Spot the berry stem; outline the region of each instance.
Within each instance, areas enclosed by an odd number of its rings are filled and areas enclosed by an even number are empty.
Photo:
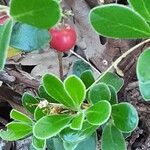
[[[63,53],[61,52],[57,52],[59,65],[59,72],[60,78],[63,82],[64,79],[63,70],[63,61],[62,57]]]
[[[136,50],[141,46],[148,43],[149,41],[150,43],[150,39],[146,39],[148,40],[143,41],[130,49],[123,54],[117,59],[116,60],[113,64],[112,62],[112,64],[103,74],[102,72],[102,76],[101,74],[97,79],[86,91],[89,91],[90,87],[91,88],[96,84],[109,72],[114,68],[118,66],[118,65],[124,58],[135,50]]]
[[[72,50],[70,50],[71,53],[77,57],[82,60],[87,64],[96,72],[100,75],[102,73],[97,69],[88,61],[82,57]]]

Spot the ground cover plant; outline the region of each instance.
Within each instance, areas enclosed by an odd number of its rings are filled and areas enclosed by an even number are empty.
[[[134,106],[127,102],[118,102],[118,93],[121,89],[124,83],[123,79],[116,74],[111,72],[113,68],[118,69],[118,64],[128,55],[129,55],[139,47],[150,41],[150,27],[149,23],[150,21],[150,5],[148,1],[128,0],[130,7],[125,6],[118,4],[110,4],[96,7],[92,9],[89,15],[89,20],[91,27],[96,33],[107,37],[133,39],[146,39],[120,56],[111,66],[96,79],[94,77],[93,73],[89,70],[82,72],[80,76],[70,75],[64,79],[63,73],[62,52],[68,51],[76,44],[77,34],[74,28],[70,25],[66,25],[63,21],[66,16],[72,15],[71,13],[62,11],[61,5],[61,1],[57,0],[47,0],[43,1],[39,0],[30,0],[30,4],[23,0],[11,0],[9,8],[5,6],[0,6],[0,24],[0,53],[1,57],[0,62],[0,67],[3,71],[6,60],[9,45],[15,48],[23,50],[27,52],[35,50],[42,47],[47,43],[58,52],[60,79],[53,74],[46,74],[42,77],[40,87],[35,96],[25,92],[22,98],[22,104],[28,113],[24,114],[14,109],[13,108],[10,114],[10,119],[14,120],[6,125],[7,130],[1,130],[0,135],[1,138],[7,141],[14,141],[26,138],[30,136],[32,137],[31,149],[58,149],[75,150],[87,149],[88,143],[94,149],[96,149],[96,144],[92,142],[97,140],[96,130],[99,129],[102,131],[101,142],[101,150],[123,150],[127,149],[125,139],[134,131],[138,124],[139,119],[138,114]],[[150,69],[149,65],[150,51],[148,47],[140,56],[137,62],[137,66],[136,70],[141,94],[145,101],[150,101]],[[18,35],[21,33],[26,34],[26,32],[30,32],[36,39],[28,39],[24,46],[22,43],[22,38]],[[19,34],[16,32],[19,28]],[[56,139],[58,143],[54,143]],[[84,61],[90,64],[85,59]],[[25,35],[23,38],[27,38]]]

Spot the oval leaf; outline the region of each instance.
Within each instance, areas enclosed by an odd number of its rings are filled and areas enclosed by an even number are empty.
[[[17,122],[12,122],[8,124],[7,125],[7,131],[1,130],[0,135],[0,136],[3,140],[10,141],[14,141],[22,139],[28,136],[32,133],[32,126],[29,125],[25,123]]]
[[[26,0],[19,1],[21,0],[11,0],[10,7],[10,15],[17,21],[31,25],[35,26],[35,27],[47,29],[52,27],[56,24],[57,24],[60,19],[61,10],[60,8],[59,1],[55,0],[48,0],[44,1],[38,0],[30,0],[29,4]]]
[[[81,112],[78,114],[77,115],[75,118],[73,118],[70,128],[71,126],[71,129],[76,130],[81,130],[82,128],[82,127],[84,120],[84,114],[85,113]]]
[[[87,109],[86,114],[87,121],[93,125],[99,125],[99,126],[107,122],[110,117],[111,113],[111,106],[109,102],[105,100],[101,101],[95,104],[89,108]]]
[[[0,63],[0,69],[1,71],[4,67],[7,56],[9,46],[10,38],[12,30],[13,22],[12,20],[8,20],[4,25],[0,25],[0,58],[1,56]]]
[[[113,86],[118,93],[122,87],[124,83],[124,80],[117,75],[117,74],[109,72],[107,72],[104,77],[103,76],[100,80],[100,82],[102,82],[109,85]]]
[[[137,73],[137,77],[139,81],[140,90],[142,95],[145,100],[149,101],[150,99],[150,73],[149,75],[150,69],[149,61],[150,59],[150,49],[145,50],[141,55],[140,55],[138,59],[136,71]]]
[[[12,111],[10,113],[10,117],[15,120],[18,121],[19,121],[33,125],[32,124],[33,122],[31,118],[30,118],[26,115],[14,109],[12,109]]]
[[[82,103],[85,99],[86,93],[86,88],[81,79],[74,75],[72,75],[67,78],[66,79],[64,82],[64,84],[65,88],[69,95],[73,100],[76,106],[76,108],[77,108],[79,109]]]
[[[130,4],[134,9],[136,11],[144,18],[145,18],[146,21],[150,22],[150,9],[149,0],[128,0],[128,1]]]
[[[96,85],[91,88],[89,92],[89,97],[90,101],[94,104],[102,100],[108,100],[109,101],[111,97],[111,93],[108,86],[104,83],[100,83]]]
[[[22,102],[23,106],[27,109],[26,110],[33,114],[34,112],[34,111],[38,105],[39,101],[38,103],[38,100],[31,95],[27,93],[24,93],[23,97],[22,98]]]
[[[65,115],[52,115],[50,116],[46,116],[42,118],[38,121],[37,122],[34,127],[33,129],[33,133],[36,138],[43,139],[47,139],[52,137],[55,136],[68,125],[72,118],[71,116]]]
[[[37,121],[43,117],[47,115],[45,111],[44,112],[45,108],[41,108],[37,107],[34,112],[34,119]]]
[[[127,148],[126,149],[126,144],[123,136],[120,130],[118,129],[110,122],[111,123],[106,124],[103,130],[102,137],[102,150],[126,150]]]
[[[130,104],[126,102],[124,102],[122,103],[113,105],[112,108],[112,115],[114,122],[115,126],[123,132],[130,132],[132,131],[137,127],[139,119],[138,118],[138,114],[135,108]]]
[[[63,82],[54,75],[52,74],[46,74],[43,78],[43,83],[42,81],[45,90],[46,90],[47,93],[57,101],[60,103],[64,104],[67,107],[71,108],[75,110],[77,109],[76,106],[75,102],[73,100],[68,94],[64,87]]]
[[[46,146],[46,140],[39,139],[35,137],[32,138],[32,143],[33,147],[37,150],[45,150]]]
[[[111,4],[109,5],[99,6],[93,9],[92,10],[90,13],[90,20],[91,24],[96,31],[97,32],[102,35],[104,36],[116,38],[149,38],[150,36],[150,28],[149,26],[143,18],[137,13],[130,8],[127,7],[122,5],[116,4]]]
[[[119,103],[118,102],[118,98],[117,93],[114,87],[110,85],[108,85],[109,89],[110,89],[111,95],[110,103],[111,105]]]
[[[39,29],[35,27],[25,24],[20,23],[16,23],[13,28],[12,34],[11,37],[10,46],[15,47],[13,48],[19,49],[23,51],[29,52],[34,50],[38,50],[43,48],[45,47],[48,42],[49,44],[50,38],[50,36],[48,30],[44,29]]]

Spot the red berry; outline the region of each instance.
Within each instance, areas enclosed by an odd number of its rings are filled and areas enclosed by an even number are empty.
[[[69,51],[74,45],[75,47],[75,45],[77,38],[76,32],[74,28],[69,25],[59,28],[54,28],[50,29],[51,38],[52,38],[50,42],[50,46],[56,50],[62,52]]]

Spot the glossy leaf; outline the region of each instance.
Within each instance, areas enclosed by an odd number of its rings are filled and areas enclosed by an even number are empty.
[[[38,105],[39,101],[38,103],[38,100],[31,95],[27,93],[24,93],[23,97],[22,98],[22,102],[23,106],[27,109],[26,110],[33,114],[34,112],[34,111]]]
[[[59,1],[55,0],[48,0],[44,1],[38,0],[30,0],[30,2],[28,2],[25,0],[19,1],[21,0],[11,0],[10,7],[10,15],[17,21],[31,25],[32,25],[39,28],[43,28],[47,29],[50,28],[56,24],[57,24],[60,19],[61,10],[60,7]]]
[[[38,90],[39,97],[42,98],[46,99],[48,102],[53,103],[58,103],[56,100],[49,95],[48,94],[44,88],[43,86],[40,86]]]
[[[12,109],[12,111],[10,113],[10,117],[15,120],[18,121],[30,124],[32,125],[33,121],[30,119],[32,118],[30,118],[26,115],[14,109]]]
[[[89,95],[89,97],[90,101],[94,104],[100,101],[105,100],[109,101],[111,98],[111,93],[109,87],[104,83],[100,83],[96,85],[91,88],[88,95]]]
[[[77,108],[79,109],[82,103],[85,99],[86,95],[86,88],[84,84],[81,79],[74,75],[73,75],[69,76],[69,77],[65,79],[64,84],[65,88],[69,95],[71,97],[75,104],[76,108]]]
[[[142,53],[138,59],[136,73],[137,71],[137,75],[139,82],[140,90],[142,95],[145,100],[149,101],[150,99],[150,75],[149,71],[150,73],[149,59],[150,61],[150,49],[145,50],[143,53]]]
[[[65,89],[63,82],[58,78],[55,76],[51,74],[46,74],[43,78],[43,84],[44,88],[48,94],[52,97],[57,101],[60,103],[64,104],[65,106],[73,109],[74,110],[78,109],[76,107],[76,105],[73,99],[70,97]]]
[[[111,93],[111,97],[110,102],[111,105],[119,103],[118,102],[118,98],[117,93],[114,87],[110,85],[108,85],[109,89]]]
[[[32,133],[32,126],[29,125],[25,123],[17,122],[12,122],[6,125],[7,129],[6,131],[2,130],[1,129],[0,136],[3,140],[10,141],[14,141],[22,139],[28,136]]]
[[[108,72],[105,76],[101,78],[100,82],[102,82],[109,85],[113,86],[118,93],[122,87],[124,83],[124,80],[118,76],[118,75],[114,73]]]
[[[109,102],[105,100],[104,100],[102,101],[101,101],[97,103],[94,104],[94,105],[87,109],[86,114],[87,121],[93,125],[99,125],[99,126],[107,122],[110,117],[111,113],[111,106]]]
[[[111,5],[106,5],[95,7],[90,13],[90,20],[91,24],[97,33],[98,33],[104,36],[115,38],[149,38],[150,36],[150,27],[146,22],[143,17],[142,17],[137,13],[130,8],[129,7],[117,4],[109,4]]]
[[[128,0],[128,1],[135,11],[136,11],[144,18],[145,18],[146,21],[150,22],[150,9],[149,0]]]
[[[85,84],[86,88],[88,88],[93,84],[95,80],[93,74],[91,70],[87,70],[83,72],[80,77],[84,84]]]
[[[0,25],[0,58],[1,56],[0,63],[0,70],[3,70],[6,60],[9,46],[10,38],[12,30],[13,21],[12,20],[8,20],[4,25]]]
[[[11,37],[10,46],[23,51],[29,52],[34,50],[38,50],[43,48],[45,47],[48,42],[49,44],[50,38],[50,36],[48,30],[44,29],[40,29],[29,25],[20,23],[16,23],[13,28],[12,34]]]
[[[46,140],[39,139],[35,137],[32,138],[32,143],[33,147],[37,150],[45,150],[46,146]]]
[[[45,111],[44,112],[45,108],[41,108],[37,107],[34,112],[34,119],[37,121],[46,115],[47,115]]]
[[[127,148],[126,149],[126,144],[123,136],[120,130],[115,127],[110,121],[108,124],[106,124],[103,130],[102,137],[102,150],[126,150]]]
[[[43,139],[47,139],[52,137],[55,136],[68,125],[72,118],[71,116],[65,115],[52,115],[50,116],[46,116],[42,118],[36,122],[34,127],[33,129],[33,133],[36,138]]]
[[[65,142],[72,143],[77,143],[82,141],[91,136],[96,130],[99,126],[96,126],[92,125],[86,121],[84,121],[82,128],[83,129],[76,131],[78,130],[73,130],[70,128],[69,127],[64,129],[64,130],[61,131],[60,136]]]
[[[138,118],[138,114],[135,108],[130,104],[126,102],[121,102],[123,103],[113,105],[112,108],[112,117],[114,121],[115,126],[123,132],[130,132],[132,131],[137,127],[139,119]]]
[[[79,112],[75,118],[73,118],[70,128],[71,126],[71,129],[76,130],[81,130],[82,128],[82,127],[84,120],[84,114],[85,113],[81,112],[80,113]]]

